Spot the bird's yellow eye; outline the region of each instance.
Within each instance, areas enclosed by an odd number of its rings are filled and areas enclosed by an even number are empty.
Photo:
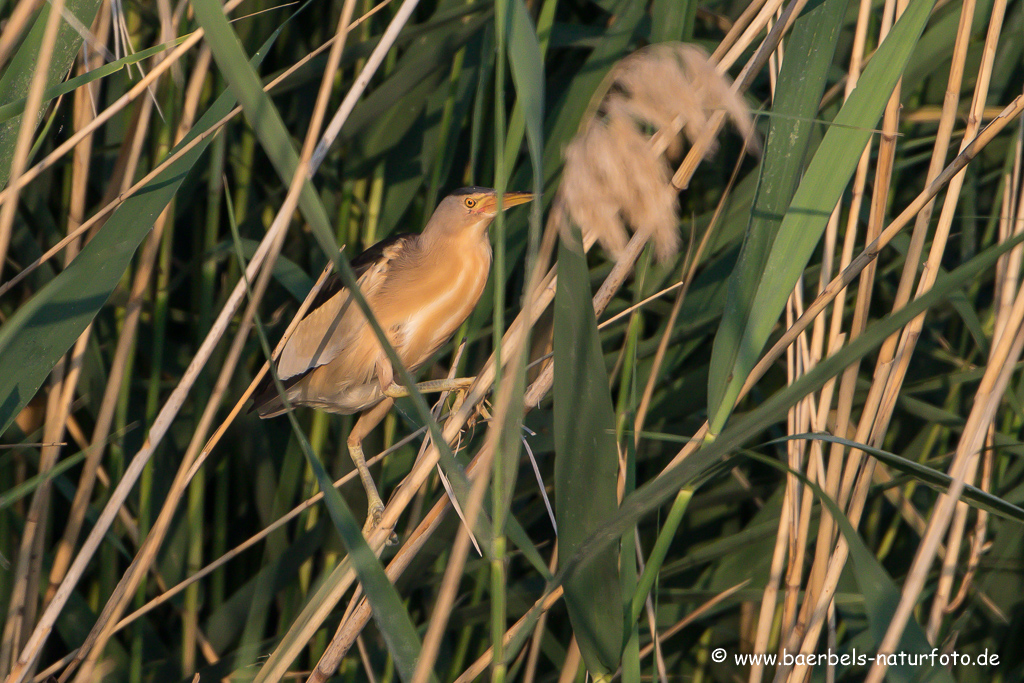
[[[476,200],[472,198],[467,197],[464,201],[465,206],[468,208],[472,209],[476,204]]]

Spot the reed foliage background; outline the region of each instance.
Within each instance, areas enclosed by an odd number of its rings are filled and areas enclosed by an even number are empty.
[[[883,680],[1017,681],[1024,677],[1024,522],[1022,208],[1024,5],[1020,0],[794,1],[592,0],[338,0],[334,2],[0,0],[0,640],[0,673],[8,680],[411,680]],[[544,198],[495,222],[493,278],[475,314],[421,376],[479,376],[463,403],[416,395],[404,401],[367,443],[399,543],[358,534],[366,504],[344,447],[353,419],[305,411],[267,422],[245,412],[244,395],[327,263],[348,277],[347,258],[395,231],[418,231],[447,191],[468,184],[541,192]],[[704,152],[733,104],[705,104],[709,128],[683,119],[645,120],[609,164],[666,163],[651,174],[661,200],[621,189],[636,173],[602,187],[562,165],[576,132],[609,120],[605,97],[640,97],[604,79],[616,62],[641,47],[671,41],[693,42],[710,52],[754,111],[762,153],[747,156],[743,136],[723,129],[713,156]],[[956,662],[740,664],[733,654],[959,653]],[[596,227],[563,219],[574,197],[596,211],[617,192],[636,204],[612,205],[637,231],[634,237],[601,234],[619,258],[592,246]],[[640,226],[649,210],[680,231],[678,237]],[[651,78],[651,93],[672,98],[676,80]],[[441,470],[468,524],[452,513]]]

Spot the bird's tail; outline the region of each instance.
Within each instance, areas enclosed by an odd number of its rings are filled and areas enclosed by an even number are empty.
[[[265,419],[278,416],[285,413],[288,409],[277,389],[272,377],[268,372],[259,383],[253,393],[253,403],[248,412],[256,411],[261,419]],[[302,373],[296,376],[281,380],[285,393],[291,401],[295,398],[291,390],[297,383],[303,379],[306,373]]]

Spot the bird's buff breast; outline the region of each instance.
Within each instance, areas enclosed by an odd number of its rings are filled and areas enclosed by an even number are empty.
[[[397,308],[402,310],[386,329],[403,363],[411,370],[417,369],[441,346],[449,340],[452,335],[468,317],[478,302],[486,283],[491,263],[490,245],[485,243],[486,247],[452,251],[438,260],[443,266],[402,286],[395,287],[393,291],[404,298]]]

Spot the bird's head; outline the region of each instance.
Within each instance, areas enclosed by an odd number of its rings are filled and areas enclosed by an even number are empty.
[[[495,189],[474,186],[458,189],[441,201],[423,232],[434,231],[457,234],[472,230],[483,232],[491,223],[498,211],[498,198]],[[503,196],[503,209],[507,209],[533,200],[533,194],[525,192],[505,192]]]

